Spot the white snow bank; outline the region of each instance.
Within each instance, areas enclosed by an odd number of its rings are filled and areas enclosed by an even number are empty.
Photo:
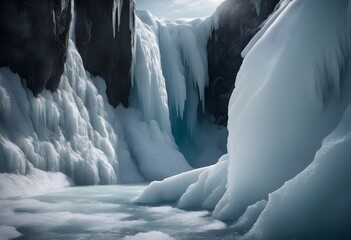
[[[173,238],[166,234],[158,231],[150,231],[152,232],[140,233],[139,233],[133,236],[127,236],[122,239],[124,240],[173,240],[176,238]]]
[[[265,209],[252,229],[245,237],[245,239],[322,239],[351,239],[351,221],[350,217],[351,213],[351,190],[350,186],[351,178],[350,172],[351,166],[350,155],[351,157],[351,104],[343,117],[342,122],[336,130],[324,140],[322,147],[317,153],[315,159],[312,164],[301,173],[293,179],[289,181],[281,188],[275,192],[269,195],[268,203]]]
[[[44,172],[40,170],[36,169],[31,169],[27,175],[23,175],[0,173],[0,199],[12,198],[13,197],[32,195],[55,190],[66,187],[70,186],[71,182],[64,174],[60,173]],[[0,230],[1,234],[3,232]]]
[[[226,190],[227,177],[228,161],[228,155],[223,155],[216,165],[211,166],[199,176],[198,180],[188,188],[186,192],[183,194],[178,203],[178,207],[188,209],[192,209],[203,208],[213,210],[218,202],[222,197]]]
[[[156,203],[163,203],[176,202],[183,194],[192,183],[196,182],[200,174],[204,172],[207,168],[201,168],[195,170],[189,171],[166,179],[161,182],[157,181],[151,183],[148,187],[134,202],[149,204]]]

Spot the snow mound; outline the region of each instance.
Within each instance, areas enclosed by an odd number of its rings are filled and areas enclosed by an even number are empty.
[[[32,195],[55,190],[70,186],[71,182],[64,174],[60,173],[43,172],[37,169],[31,169],[29,174],[25,175],[7,174],[0,174],[0,199],[2,199]]]
[[[17,231],[16,228],[8,226],[1,225],[0,228],[1,237],[0,238],[2,240],[8,240],[17,238],[23,235]]]
[[[304,171],[291,180],[286,183],[280,189],[269,195],[269,199],[266,207],[250,232],[246,235],[244,239],[294,239],[301,238],[305,239],[309,238],[320,239],[350,239],[351,235],[351,218],[350,220],[351,209],[350,205],[351,199],[351,190],[350,186],[351,178],[349,171],[351,167],[351,128],[350,124],[351,118],[351,104],[345,113],[344,117],[338,128],[325,139],[321,148],[317,153],[313,163],[308,166]]]
[[[139,233],[133,236],[127,236],[122,239],[124,240],[159,240],[172,240],[176,239],[169,236],[168,235],[158,231],[153,231],[151,232],[143,233]]]
[[[148,187],[134,202],[150,204],[161,202],[176,202],[183,194],[187,190],[188,186],[197,181],[200,174],[204,172],[207,168],[203,168],[194,170],[168,178],[161,182],[156,181],[151,183]]]

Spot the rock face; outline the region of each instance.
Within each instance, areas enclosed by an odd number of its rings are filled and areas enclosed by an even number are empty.
[[[115,107],[120,103],[128,107],[128,99],[131,87],[130,72],[132,64],[132,57],[134,37],[134,0],[106,0],[102,1],[92,0],[75,0],[76,16],[76,23],[75,27],[76,39],[76,46],[82,57],[85,69],[95,76],[100,76],[106,81],[109,103]]]
[[[57,88],[64,69],[64,65],[66,58],[71,17],[71,0],[1,0],[0,5],[0,67],[8,67],[14,72],[18,73],[21,77],[25,79],[28,87],[36,96],[46,88],[53,91]]]
[[[279,0],[263,0],[259,1],[239,0],[227,0],[221,4],[217,10],[219,13],[219,28],[213,31],[212,36],[208,43],[209,86],[206,92],[206,107],[209,112],[214,115],[217,124],[226,125],[228,118],[228,105],[230,97],[234,88],[236,76],[242,63],[241,52],[252,38],[258,31],[261,24],[273,11]]]

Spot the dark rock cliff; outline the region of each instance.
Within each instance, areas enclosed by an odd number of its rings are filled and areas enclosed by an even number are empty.
[[[110,104],[115,107],[120,103],[128,107],[128,99],[131,87],[130,74],[132,63],[132,50],[134,38],[134,0],[121,0],[122,6],[119,25],[118,22],[118,7],[114,8],[114,0],[105,0],[101,1],[93,0],[75,0],[76,14],[76,45],[82,57],[85,68],[93,75],[102,77],[106,81],[107,89],[107,94]],[[113,17],[115,13],[115,37],[113,31]]]
[[[70,0],[60,1],[62,0],[0,0],[0,67],[8,67],[14,72],[18,73],[22,78],[26,79],[27,86],[36,95],[43,91],[44,88],[54,91],[58,86],[63,71],[66,58],[70,21],[71,23],[71,4]]]
[[[242,63],[241,53],[252,38],[258,31],[261,24],[273,11],[279,0],[262,0],[259,14],[258,15],[254,4],[250,3],[252,1],[246,0],[227,0],[218,7],[219,15],[219,25],[218,29],[213,31],[207,47],[208,47],[209,86],[206,92],[206,108],[215,117],[217,124],[226,125],[228,117],[228,105],[230,97],[234,88],[236,76]]]

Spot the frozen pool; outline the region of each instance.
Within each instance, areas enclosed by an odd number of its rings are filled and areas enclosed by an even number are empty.
[[[0,239],[9,239],[18,237],[18,239],[103,239],[124,239],[128,240],[143,239],[161,240],[166,239],[235,239],[233,231],[223,223],[211,217],[207,211],[198,211],[192,212],[180,210],[169,206],[145,206],[134,204],[133,200],[146,186],[94,186],[92,187],[73,187],[50,193],[29,197],[0,200]]]

